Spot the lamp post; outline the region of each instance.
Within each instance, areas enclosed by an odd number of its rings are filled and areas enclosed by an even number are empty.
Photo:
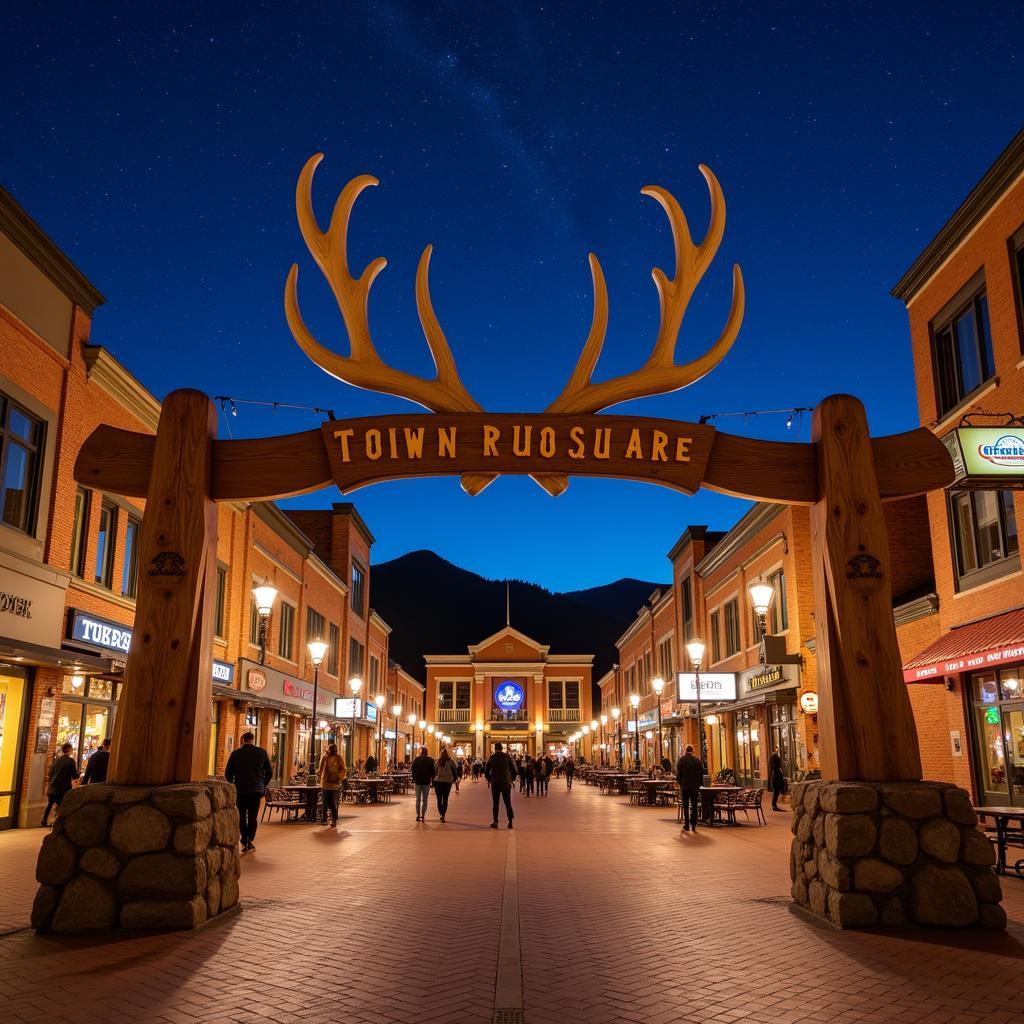
[[[766,624],[766,617],[774,595],[774,587],[760,579],[748,587],[748,593],[759,623],[762,644],[767,633]],[[762,662],[764,659],[764,651],[762,646]]]
[[[602,765],[606,767],[608,761],[605,740],[605,727],[608,722],[608,714],[601,714],[600,718],[601,730]]]
[[[622,748],[621,725],[621,710],[618,706],[614,706],[611,711],[612,720],[615,722],[616,742],[616,762],[618,767],[622,767],[624,756]]]
[[[409,760],[411,764],[413,757],[415,742],[415,725],[417,720],[415,713],[410,713],[407,717],[407,723],[409,727]]]
[[[265,582],[263,584],[253,588],[252,592],[259,620],[259,634],[260,656],[259,662],[261,666],[265,664],[266,648],[269,620],[278,592],[274,587]]]
[[[356,735],[355,731],[356,727],[356,702],[358,694],[362,686],[362,680],[358,677],[352,677],[349,681],[350,690],[352,694],[350,738],[349,760],[348,763],[350,768],[354,767],[356,747],[355,743]]]
[[[421,741],[424,748],[426,744],[426,728],[427,724],[426,721],[421,719],[418,723],[418,725],[421,735]],[[415,741],[414,744],[415,747]]]
[[[398,743],[398,739],[400,723],[400,717],[402,713],[402,705],[397,703],[392,706],[392,711],[394,718],[394,751],[392,761],[392,770],[397,763]]]
[[[653,731],[649,730],[645,732],[645,739],[647,743],[647,749],[649,755],[650,753],[651,745],[654,739],[654,735]]]
[[[314,667],[314,682],[312,708],[312,720],[316,720],[317,712],[319,668],[330,645],[318,638],[307,644],[311,661]],[[309,760],[309,767],[311,771],[317,763],[315,750],[316,730],[311,730]]]
[[[426,730],[427,734],[432,737],[435,732],[435,728],[432,724],[428,724]]]
[[[702,640],[696,639],[687,643],[687,651],[695,670],[695,684],[700,753],[702,765],[707,772],[707,750],[706,737],[703,722],[701,694],[700,669],[705,653],[705,645]]]
[[[665,683],[664,679],[659,675],[653,678],[651,682],[652,688],[656,696],[658,715],[657,748],[657,760],[660,765],[662,758],[662,725],[661,696],[664,689]]]
[[[586,744],[585,746],[586,738],[590,732],[590,727],[587,725],[582,725],[580,730],[581,736],[581,755],[584,759],[586,756]]]
[[[636,693],[631,693],[628,697],[634,713],[634,766],[638,765],[640,760],[640,739],[638,719],[638,706],[640,702],[640,695]]]
[[[374,702],[377,708],[378,724],[376,752],[377,770],[380,771],[381,746],[382,742],[383,708],[387,697],[383,693],[379,693],[374,696]]]

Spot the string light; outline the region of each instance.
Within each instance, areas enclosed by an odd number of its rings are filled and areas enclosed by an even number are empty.
[[[276,401],[254,400],[235,398],[225,395],[214,396],[213,400],[220,403],[222,411],[225,411],[225,407],[229,408],[231,416],[238,417],[237,404],[243,404],[270,407],[275,413],[280,409],[287,409],[307,411],[320,415],[325,415],[330,421],[337,418],[333,410],[328,408],[313,407]]]
[[[705,424],[712,420],[730,417],[741,417],[745,420],[751,417],[762,415],[786,415],[786,428],[791,429],[795,420],[805,412],[813,412],[813,407],[794,407],[790,408],[713,413],[701,415],[697,421],[701,424]]]

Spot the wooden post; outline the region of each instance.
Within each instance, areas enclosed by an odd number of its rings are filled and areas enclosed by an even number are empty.
[[[209,729],[212,695],[212,640],[216,574],[217,510],[211,496],[212,459],[217,420],[215,407],[205,394],[192,390],[177,390],[166,397],[160,415],[139,542],[138,587],[134,628],[114,732],[109,781],[121,784],[156,785],[205,779],[208,775]]]
[[[811,525],[816,624],[816,652],[819,696],[818,727],[823,779],[851,781],[917,781],[922,775],[916,728],[903,676],[893,616],[888,544],[864,406],[853,396],[839,395],[827,398],[814,410],[812,436],[817,448],[819,499],[813,508]]]

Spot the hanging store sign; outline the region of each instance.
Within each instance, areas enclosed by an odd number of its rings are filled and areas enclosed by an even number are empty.
[[[641,730],[652,728],[658,726],[657,710],[644,712],[639,715],[639,725]]]
[[[984,488],[996,484],[1001,488],[1024,488],[1024,428],[1003,426],[999,427],[962,427],[952,431],[942,439],[952,459],[955,473],[954,486]]]
[[[334,717],[346,719],[362,718],[363,714],[363,701],[357,698],[341,697],[337,697],[334,702]],[[368,703],[367,708],[371,707]]]
[[[214,659],[212,665],[212,676],[214,681],[220,683],[227,685],[232,685],[234,680],[235,667],[233,664]]]
[[[805,691],[800,697],[799,701],[801,710],[807,714],[817,714],[818,710],[818,694],[814,691]]]
[[[736,673],[700,673],[700,700],[705,701],[736,701]],[[697,689],[697,677],[695,673],[684,672],[678,674],[678,699],[682,702],[696,701],[698,696]]]
[[[518,684],[510,680],[502,681],[497,687],[494,696],[495,706],[506,711],[516,711],[522,706],[525,698],[523,688]]]
[[[799,685],[800,669],[799,664],[777,664],[775,665],[761,665],[743,672],[739,674],[739,693],[741,697],[774,690],[795,687]]]

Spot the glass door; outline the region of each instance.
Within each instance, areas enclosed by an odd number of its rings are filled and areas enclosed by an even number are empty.
[[[1001,709],[1002,713],[1002,727],[1005,749],[1005,769],[1009,787],[1010,803],[1017,806],[1024,806],[1024,704],[1004,704]]]
[[[19,676],[0,674],[0,829],[13,827],[16,815],[16,804],[18,743],[25,703],[26,680]]]

